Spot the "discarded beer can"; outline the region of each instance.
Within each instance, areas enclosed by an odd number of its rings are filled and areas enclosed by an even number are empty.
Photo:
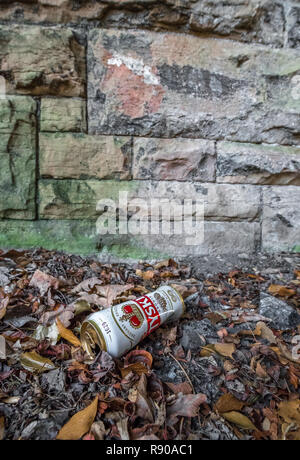
[[[162,286],[155,291],[142,297],[119,304],[92,314],[83,322],[81,329],[81,339],[84,349],[92,360],[95,356],[96,352],[102,350],[107,351],[110,355],[116,358],[120,357],[131,349],[162,324],[171,321],[179,319],[185,311],[185,307],[184,302],[179,292],[170,286]]]

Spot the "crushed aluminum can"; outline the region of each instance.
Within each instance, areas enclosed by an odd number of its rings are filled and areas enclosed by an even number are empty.
[[[185,310],[184,302],[179,292],[171,286],[162,286],[155,291],[142,297],[119,304],[92,314],[83,322],[81,329],[81,341],[84,349],[92,360],[95,358],[95,352],[102,350],[107,351],[112,357],[117,358],[126,353],[157,328],[164,323],[179,319],[183,314]]]

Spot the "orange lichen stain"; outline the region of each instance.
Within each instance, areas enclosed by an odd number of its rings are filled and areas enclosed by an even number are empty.
[[[127,68],[125,64],[119,66],[113,65],[108,67],[105,78],[101,85],[101,89],[105,94],[109,93],[113,97],[117,99],[120,103],[117,110],[132,118],[139,118],[149,114],[157,112],[162,102],[163,96],[165,91],[161,85],[154,85],[145,83],[143,76],[137,75]]]

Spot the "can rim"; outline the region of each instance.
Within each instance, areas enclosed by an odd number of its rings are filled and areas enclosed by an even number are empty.
[[[171,284],[172,290],[173,288],[178,295],[181,301],[182,305],[182,314],[184,314],[186,310],[186,306],[182,296],[178,290],[174,287]]]
[[[107,345],[102,332],[96,323],[92,320],[87,319],[82,325],[80,335],[83,347],[91,359],[95,357],[95,353],[92,350],[92,342],[99,346],[101,350],[107,351]],[[96,340],[94,340],[94,337],[92,338],[88,330],[91,329],[96,333]]]

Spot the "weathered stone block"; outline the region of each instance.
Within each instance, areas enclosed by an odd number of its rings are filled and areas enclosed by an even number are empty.
[[[7,93],[13,93],[39,95],[83,96],[85,83],[85,48],[76,34],[71,29],[48,28],[33,26],[0,26],[0,72],[7,80]]]
[[[90,136],[83,134],[59,133],[54,134],[46,133],[40,133],[40,172],[41,176],[51,177],[60,179],[67,178],[91,178],[104,179],[113,178],[126,179],[130,178],[131,148],[131,139],[127,137],[99,136]]]
[[[229,36],[242,41],[255,41],[278,46],[283,45],[284,24],[283,0],[248,0],[243,1],[231,0],[224,2],[217,0],[168,0],[163,2],[159,0],[105,0],[101,1],[87,0],[75,3],[71,0],[21,0],[17,2],[6,0],[0,4],[1,18],[5,20],[60,23],[81,22],[85,23],[89,20],[99,21],[103,27],[142,28],[157,30],[172,29],[178,31],[208,33],[216,35]]]
[[[97,251],[97,243],[95,222],[88,221],[56,220],[25,221],[17,220],[0,220],[0,248],[20,248],[25,249],[41,247],[51,250],[55,249],[72,253],[85,255],[88,254],[95,254]]]
[[[263,250],[271,252],[290,251],[300,252],[300,209],[299,205],[300,199],[300,187],[288,186],[286,187],[265,187],[263,191],[263,210],[262,233],[262,244]]]
[[[255,187],[243,185],[214,184],[208,183],[199,185],[183,182],[163,181],[159,182],[141,181],[83,181],[67,180],[63,181],[43,180],[40,184],[40,217],[50,219],[93,219],[100,215],[96,209],[98,201],[104,199],[110,199],[115,200],[118,208],[119,191],[128,191],[128,201],[137,198],[145,201],[137,205],[131,204],[128,211],[135,214],[139,208],[139,215],[142,220],[148,220],[152,214],[154,220],[165,219],[161,212],[160,202],[155,201],[151,211],[151,199],[168,200],[176,204],[181,205],[184,199],[198,200],[204,204],[204,217],[214,220],[248,219],[252,220],[257,217],[259,210],[259,192]],[[172,220],[182,220],[182,209],[175,210]],[[190,213],[193,214],[193,208]]]
[[[110,30],[92,30],[89,35],[88,69],[89,73],[89,133],[149,136],[154,137],[190,137],[287,144],[298,144],[300,128],[300,104],[298,74],[300,67],[300,53],[294,50],[277,50],[260,46],[251,46],[229,41],[209,39],[172,33],[164,34]]]
[[[0,208],[0,218],[25,219],[35,219],[35,195],[36,135],[36,104],[34,100],[28,97],[9,96],[4,99],[0,99]]]
[[[214,181],[215,175],[215,147],[214,142],[205,140],[183,139],[178,138],[171,139],[135,138],[134,143],[133,178],[138,179],[173,180],[190,180],[206,182]]]
[[[287,18],[287,28],[288,42],[288,46],[296,48],[300,48],[300,5],[294,5],[289,8]]]
[[[207,1],[200,0],[195,2],[193,7],[190,21],[191,29],[199,32],[216,33],[224,36],[229,35],[233,36],[244,41],[255,41],[267,44],[273,44],[277,46],[282,46],[284,39],[284,10],[281,1],[260,0],[220,2],[219,0]]]
[[[300,185],[300,148],[274,145],[236,143],[226,142],[217,142],[217,182],[263,184]]]
[[[122,254],[126,257],[131,257],[131,251],[141,252],[158,257],[178,257],[208,255],[248,253],[252,253],[257,250],[259,242],[260,227],[258,222],[220,222],[206,221],[204,224],[204,241],[199,242],[199,244],[186,245],[186,234],[177,235],[175,234],[167,235],[163,234],[155,235],[138,235],[134,236],[126,235],[98,235],[98,246],[100,250],[105,248],[109,251],[118,254]]]
[[[57,98],[43,98],[41,102],[40,129],[41,131],[56,132],[86,132],[86,104],[83,99]]]
[[[130,238],[126,236],[110,235],[100,238],[97,234],[95,222],[84,220],[52,220],[26,221],[0,220],[0,248],[31,248],[42,247],[52,250],[56,249],[82,255],[98,253],[103,259],[112,257],[119,258],[144,259],[155,258],[160,259],[165,256],[188,255],[220,254],[244,252],[253,252],[256,247],[259,231],[259,224],[246,222],[205,222],[205,239],[204,244],[193,246],[185,246],[182,235],[173,235],[169,236],[163,235],[152,236],[143,235]]]

